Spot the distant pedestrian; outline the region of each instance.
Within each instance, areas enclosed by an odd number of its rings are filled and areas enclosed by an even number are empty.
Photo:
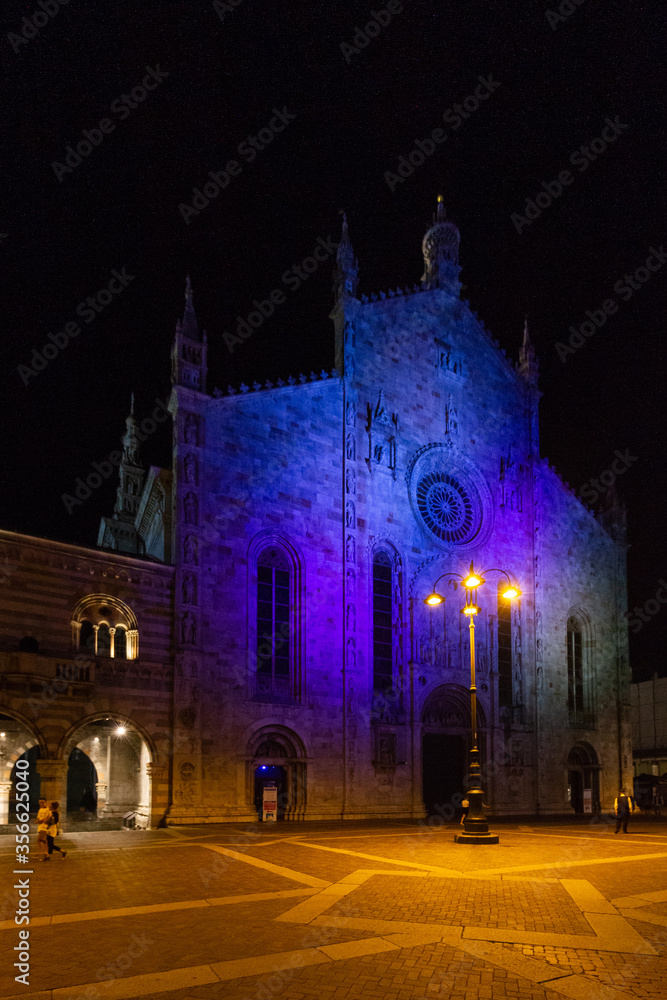
[[[460,826],[465,826],[465,822],[469,811],[469,800],[466,798],[464,798],[461,803],[461,805],[463,810],[460,822]]]
[[[632,798],[626,794],[624,787],[616,798],[614,806],[616,817],[616,825],[615,834],[618,834],[622,826],[624,834],[627,832],[628,819],[634,808],[634,804]]]
[[[50,817],[49,815],[47,834],[48,857],[49,861],[54,850],[62,854],[63,861],[66,856],[67,852],[59,847],[55,844],[55,838],[59,831],[59,802],[53,801],[51,804]]]
[[[51,815],[51,809],[48,807],[46,799],[39,798],[39,806],[36,819],[37,823],[37,849],[39,856],[38,861],[44,861],[48,860],[48,849],[47,838],[48,822]]]

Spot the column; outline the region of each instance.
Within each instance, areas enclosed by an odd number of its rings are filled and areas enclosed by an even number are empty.
[[[169,783],[166,763],[149,762],[145,765],[149,783],[149,828],[155,829],[168,810],[170,802],[169,797]]]
[[[12,785],[12,781],[7,782],[0,782],[0,825],[5,825],[10,822],[9,815],[9,802]]]
[[[61,823],[64,823],[66,812],[66,786],[67,762],[63,760],[45,759],[38,759],[35,764],[36,773],[41,777],[40,797],[45,798],[47,802],[58,801],[60,806]]]

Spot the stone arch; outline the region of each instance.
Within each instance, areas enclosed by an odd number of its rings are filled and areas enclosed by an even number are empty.
[[[17,774],[15,769],[17,761],[30,751],[34,751],[28,759],[46,756],[46,741],[30,722],[21,715],[4,707],[0,708],[0,781],[0,825],[9,823],[10,805],[16,794],[15,786]],[[31,808],[36,800],[36,783],[31,789]],[[31,778],[36,780],[36,776],[31,773]]]
[[[599,782],[601,767],[597,753],[594,748],[589,742],[582,740],[573,744],[569,751],[565,762],[567,779],[569,805],[578,814],[600,814]]]
[[[137,826],[146,827],[151,826],[152,794],[152,770],[158,758],[156,746],[150,734],[133,719],[115,712],[93,713],[79,720],[68,729],[61,741],[56,754],[59,760],[69,764],[73,751],[80,750],[87,756],[94,771],[94,795],[98,819],[117,819],[119,824],[122,816],[129,812],[135,812]],[[76,809],[74,789],[70,787],[69,794],[61,794],[64,812]],[[64,774],[63,793],[67,787],[67,775]]]
[[[421,706],[420,719],[423,726],[430,729],[441,729],[454,730],[469,733],[471,725],[470,700],[470,693],[468,689],[456,684],[441,684],[426,692]],[[479,730],[486,730],[486,714],[478,694],[477,703],[477,721]]]
[[[246,793],[247,805],[250,810],[256,808],[255,797],[255,777],[257,768],[263,766],[280,766],[286,771],[286,785],[281,811],[285,821],[297,821],[305,819],[307,802],[307,769],[305,745],[296,732],[282,725],[269,723],[253,730],[247,741],[246,750]]]

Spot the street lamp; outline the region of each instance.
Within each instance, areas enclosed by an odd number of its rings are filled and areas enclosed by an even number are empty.
[[[485,573],[497,572],[503,574],[507,579],[507,584],[501,592],[503,598],[510,600],[521,596],[521,590],[504,570],[496,568],[489,569],[480,574],[475,571],[472,561],[468,574],[464,577],[457,573],[447,572],[441,575],[436,582],[432,592],[423,600],[426,605],[432,607],[442,605],[446,599],[436,592],[437,586],[441,579],[448,576],[458,578],[466,590],[466,602],[460,613],[468,617],[470,640],[470,668],[471,726],[472,740],[469,755],[469,764],[467,796],[469,807],[464,823],[464,832],[454,836],[457,843],[481,844],[495,844],[499,842],[499,836],[489,832],[488,822],[483,811],[483,790],[477,730],[477,709],[475,659],[475,617],[480,611],[477,601],[477,589],[485,584]]]

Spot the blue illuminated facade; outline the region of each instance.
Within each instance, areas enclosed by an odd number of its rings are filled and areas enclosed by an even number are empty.
[[[335,371],[213,397],[206,392],[206,337],[200,332],[188,283],[185,312],[174,342],[171,410],[174,420],[173,483],[153,472],[140,509],[160,511],[150,490],[162,489],[161,535],[148,516],[137,528],[150,555],[169,553],[175,567],[173,750],[170,823],[255,818],[263,771],[278,783],[280,814],[285,818],[422,817],[426,808],[448,817],[463,790],[469,732],[469,642],[463,592],[452,576],[440,585],[445,607],[429,608],[422,602],[442,573],[500,566],[519,582],[524,594],[511,606],[499,596],[496,574],[480,589],[477,622],[478,716],[488,810],[501,814],[583,812],[610,805],[619,785],[631,779],[624,549],[620,515],[612,513],[604,524],[587,510],[539,454],[537,364],[526,327],[518,364],[509,359],[459,294],[459,232],[440,204],[423,242],[425,269],[419,288],[358,296],[358,268],[345,223],[335,266]]]

